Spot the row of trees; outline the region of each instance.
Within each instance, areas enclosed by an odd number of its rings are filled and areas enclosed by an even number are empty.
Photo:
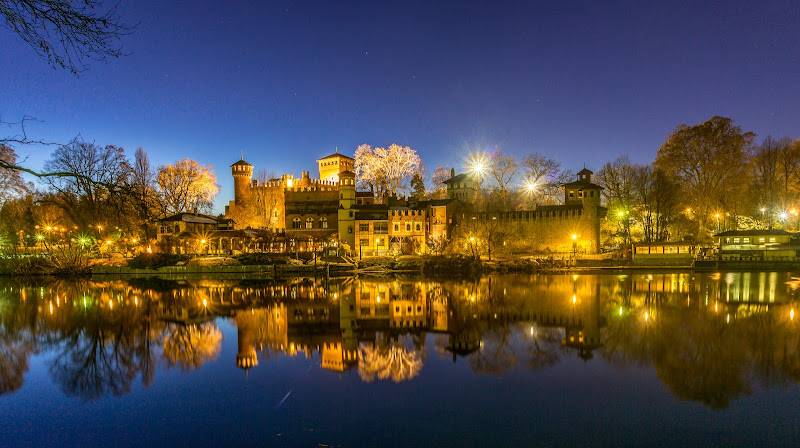
[[[609,210],[608,230],[610,235],[625,243],[638,239],[645,241],[659,241],[688,238],[704,240],[713,232],[729,229],[766,228],[778,227],[796,230],[800,187],[800,141],[785,137],[778,139],[768,136],[759,144],[755,144],[755,133],[744,131],[729,118],[716,116],[696,125],[679,125],[666,139],[652,164],[644,165],[631,162],[626,155],[605,164],[596,176],[596,182],[604,188],[604,201]]]
[[[542,154],[532,153],[520,162],[496,148],[489,153],[477,155],[469,162],[468,173],[481,181],[481,193],[477,206],[484,210],[495,211],[526,208],[535,205],[550,205],[564,202],[559,186],[573,179],[572,171],[562,168],[559,162]],[[414,149],[393,144],[386,148],[374,147],[364,144],[355,149],[355,170],[359,187],[372,192],[379,198],[386,196],[408,195],[421,199],[441,199],[447,197],[445,182],[452,176],[451,167],[439,164],[430,177],[430,189],[426,188],[427,168]]]
[[[151,238],[155,236],[155,224],[159,218],[182,212],[210,212],[219,189],[213,168],[188,159],[157,167],[152,165],[146,152],[141,147],[136,150],[131,161],[127,158],[124,149],[113,145],[103,146],[77,138],[68,144],[57,147],[46,164],[38,187],[24,181],[18,169],[0,168],[0,184],[4,187],[0,199],[0,233],[8,242],[19,243],[20,237],[33,242],[32,235],[44,230],[54,229],[63,237],[63,232],[88,235],[113,229],[136,238]],[[12,148],[3,144],[0,148],[0,156],[6,164],[15,165],[18,157]]]

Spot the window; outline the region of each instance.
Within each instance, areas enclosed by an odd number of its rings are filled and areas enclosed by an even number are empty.
[[[590,191],[590,197],[594,197],[594,191],[592,191],[594,190]]]
[[[578,192],[578,196],[579,198],[583,198],[583,191],[581,190],[579,191]]]
[[[384,246],[385,242],[385,238],[375,238],[376,246]]]
[[[368,246],[369,244],[369,239],[362,238],[361,240],[360,238],[360,246]]]
[[[764,243],[765,242],[765,238],[764,237],[760,237],[759,240],[760,243]]]
[[[730,238],[728,237],[725,238],[725,243],[730,243]],[[763,242],[763,239],[762,240]]]
[[[353,232],[353,228],[352,226],[348,226],[347,232],[348,234],[352,234]]]
[[[294,218],[292,222],[292,228],[295,229],[300,229],[301,227],[301,222],[299,218]]]
[[[740,238],[738,237],[734,237],[733,240],[733,242],[738,244],[739,242],[740,244]]]
[[[406,223],[406,232],[410,232],[411,230],[411,225],[410,223]]]
[[[744,237],[743,239],[743,243],[747,244],[750,243],[750,237]]]
[[[399,224],[394,224],[394,231],[397,232],[399,231]]]
[[[572,199],[575,197],[574,191],[570,190],[569,193],[569,198]]]
[[[776,238],[774,237],[770,237],[769,240],[770,243],[772,243],[776,242]]]
[[[387,234],[388,232],[388,223],[386,222],[374,222],[373,227],[374,233],[379,234]]]
[[[359,223],[359,232],[369,232],[369,223]]]
[[[326,217],[322,217],[321,219],[320,217],[320,227],[324,229],[327,229],[328,227],[328,221]]]
[[[416,226],[416,231],[419,231],[417,232],[421,231],[421,227],[420,223],[417,223]]]
[[[309,217],[308,219],[307,217],[305,228],[308,229],[312,229],[313,227],[313,218]]]

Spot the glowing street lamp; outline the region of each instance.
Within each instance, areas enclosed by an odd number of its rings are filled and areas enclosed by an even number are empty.
[[[467,169],[476,177],[481,178],[485,175],[488,169],[489,164],[486,156],[482,153],[472,154],[468,163]]]

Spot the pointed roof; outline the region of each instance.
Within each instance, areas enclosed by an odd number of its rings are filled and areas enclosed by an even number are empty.
[[[580,175],[584,175],[585,174],[590,176],[594,173],[592,171],[588,169],[584,167],[584,168],[576,174]]]
[[[247,166],[251,167],[254,166],[250,164],[242,159],[240,159],[240,160],[231,165],[231,167],[236,166]]]

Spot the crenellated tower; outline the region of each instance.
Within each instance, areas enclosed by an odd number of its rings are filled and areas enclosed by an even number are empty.
[[[231,165],[231,169],[234,180],[234,201],[235,205],[239,206],[246,202],[250,195],[251,182],[253,171],[253,166],[242,159]]]

